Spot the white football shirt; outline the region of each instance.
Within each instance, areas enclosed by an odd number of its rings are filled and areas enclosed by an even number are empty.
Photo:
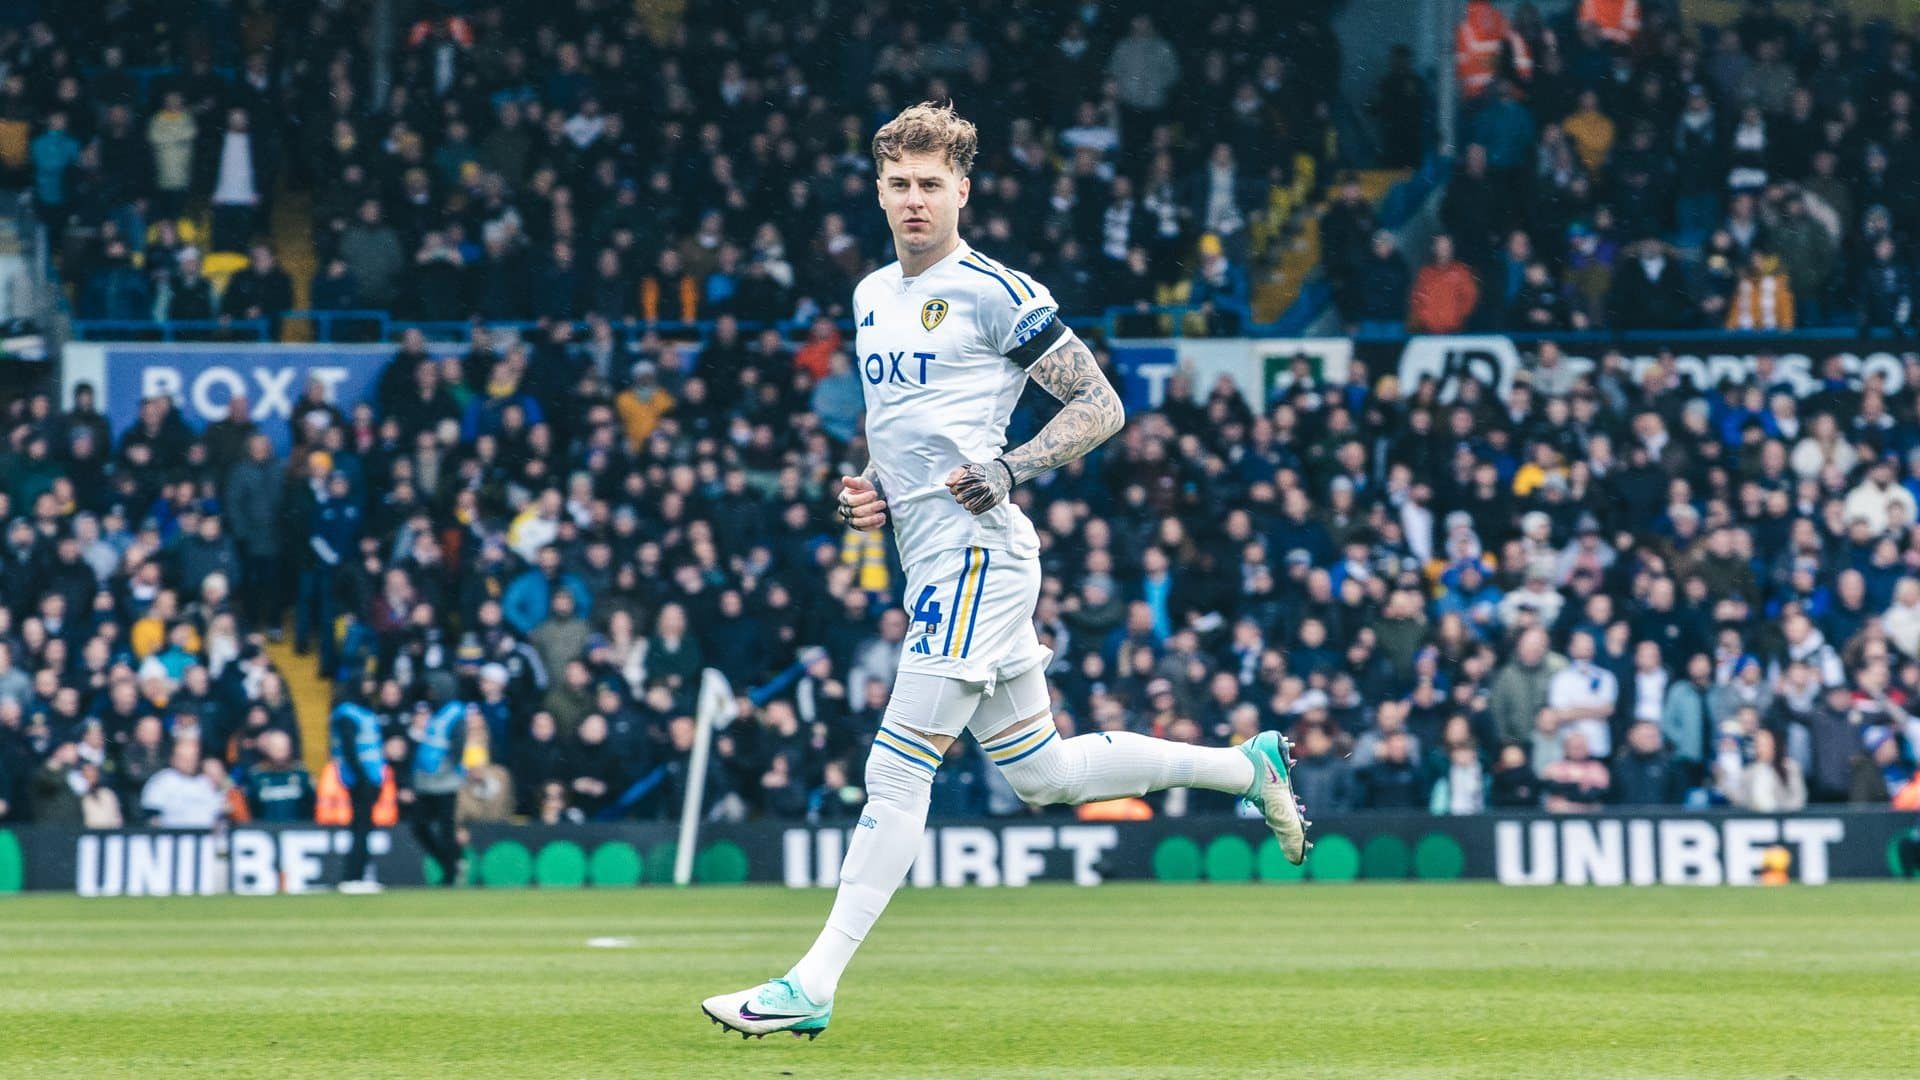
[[[968,462],[990,462],[1005,449],[1007,425],[1027,380],[1027,368],[1071,339],[1049,292],[1035,281],[977,252],[963,241],[953,253],[909,281],[897,261],[869,275],[853,291],[856,327],[854,367],[862,379],[870,456],[888,505],[905,569],[952,548],[985,547],[1032,559],[1040,550],[1033,525],[1019,508],[1007,503],[976,516],[959,505],[944,485],[948,472]]]

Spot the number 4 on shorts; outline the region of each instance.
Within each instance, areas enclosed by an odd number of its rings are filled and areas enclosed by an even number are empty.
[[[915,627],[919,627],[921,636],[912,648],[913,652],[925,655],[931,652],[929,642],[938,629],[942,620],[942,611],[940,603],[934,599],[935,587],[930,585],[925,587],[915,603],[912,612],[912,621]]]

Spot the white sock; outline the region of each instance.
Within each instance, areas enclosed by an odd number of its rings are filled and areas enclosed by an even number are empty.
[[[877,735],[866,768],[867,800],[842,863],[839,889],[825,927],[812,947],[790,972],[808,998],[821,1005],[831,1002],[841,976],[866,934],[875,924],[918,853],[928,811],[930,788],[941,755],[919,738],[883,725]]]
[[[1239,795],[1251,788],[1255,776],[1252,762],[1237,749],[1203,747],[1153,738],[1129,732],[1098,732],[1067,739],[1058,739],[1049,716],[984,748],[1022,798],[1032,805],[1073,804],[1142,794],[1174,787],[1194,787]]]

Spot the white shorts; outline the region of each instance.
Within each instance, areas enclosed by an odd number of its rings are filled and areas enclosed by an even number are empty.
[[[1051,703],[1045,674],[1037,667],[1001,680],[990,692],[980,684],[914,672],[902,672],[897,678],[881,726],[882,734],[891,730],[895,738],[876,736],[875,744],[936,770],[940,755],[928,744],[917,745],[897,736],[903,731],[911,735],[957,737],[964,731],[971,732],[977,741],[983,743],[1037,717],[1047,715]]]
[[[998,549],[972,547],[944,552],[922,562],[909,571],[905,606],[910,622],[899,665],[901,672],[918,672],[983,684],[983,692],[990,694],[999,680],[1009,679],[1051,661],[1053,652],[1040,644],[1032,621],[1042,579],[1038,559],[1022,559]]]

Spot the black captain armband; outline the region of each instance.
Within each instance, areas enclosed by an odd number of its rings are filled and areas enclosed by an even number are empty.
[[[1057,309],[1045,306],[1028,313],[1015,328],[1015,346],[1007,355],[1008,360],[1026,370],[1060,344],[1070,331],[1064,322],[1057,317]]]

